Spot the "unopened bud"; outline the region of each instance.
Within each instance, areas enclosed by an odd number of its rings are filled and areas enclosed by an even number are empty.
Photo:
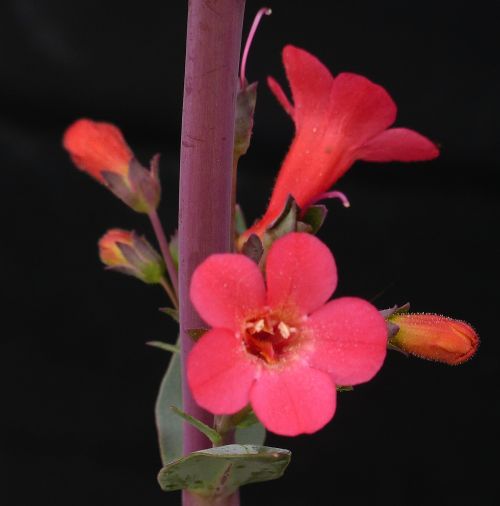
[[[108,268],[137,278],[148,284],[156,284],[161,282],[165,274],[165,267],[163,261],[160,256],[149,243],[145,238],[137,236],[134,232],[127,231],[119,229],[111,229],[98,241],[100,259]]]
[[[120,130],[112,124],[84,119],[75,121],[66,131],[63,140],[63,146],[69,153],[72,160],[79,169],[85,172],[107,187],[118,197],[134,210],[143,213],[149,213],[156,209],[160,199],[160,185],[158,175],[158,158],[154,158],[151,165],[151,170],[147,170],[135,159]]]
[[[474,355],[479,345],[478,335],[470,325],[462,321],[443,316],[432,314],[395,313],[388,318],[389,322],[397,326],[397,332],[390,338],[389,343],[394,347],[424,359],[433,360],[453,365],[463,363]]]

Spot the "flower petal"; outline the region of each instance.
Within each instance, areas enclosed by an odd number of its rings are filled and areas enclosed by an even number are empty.
[[[397,109],[395,103],[383,87],[374,83],[360,75],[349,73],[341,73],[334,80],[329,105],[330,128],[327,134],[335,141],[338,135],[343,136],[342,144],[349,149],[362,145],[365,141],[378,134],[390,126],[395,121]]]
[[[393,128],[383,132],[366,142],[356,153],[356,158],[368,161],[380,162],[401,161],[406,162],[428,160],[434,159],[439,155],[439,151],[435,144],[425,137],[418,133],[410,129],[402,128]]]
[[[267,257],[266,268],[266,273],[268,300],[269,306],[273,308],[288,308],[301,314],[308,314],[323,305],[330,297],[336,288],[337,280],[337,270],[333,256],[327,246],[314,236],[306,233],[290,233],[279,239],[272,246]]]
[[[187,377],[190,388],[197,403],[205,409],[215,414],[229,414],[237,412],[247,405],[249,401],[249,393],[256,374],[256,365],[244,350],[241,342],[234,333],[224,329],[212,329],[201,337],[199,341],[195,344],[188,358],[187,367]]]
[[[315,351],[309,359],[310,365],[332,374],[334,380],[337,385],[353,385],[368,381],[376,374],[382,365],[386,355],[387,341],[387,329],[385,321],[376,308],[366,301],[357,298],[345,297],[330,302],[310,316],[305,326],[310,330],[312,338],[315,342]]]
[[[262,369],[262,376],[258,378],[250,392],[251,404],[256,415],[266,428],[274,433],[286,436],[294,436],[304,433],[312,433],[317,431],[330,421],[334,414],[336,405],[336,390],[331,378],[326,373],[301,365],[279,370]]]
[[[270,89],[275,96],[278,101],[283,108],[293,119],[294,115],[294,108],[279,83],[272,77],[267,77],[267,83]]]
[[[190,293],[192,302],[204,321],[214,327],[222,327],[234,330],[240,330],[240,326],[246,315],[265,304],[265,289],[263,277],[257,265],[246,256],[237,254],[215,254],[207,258],[195,271],[192,277]]]
[[[303,126],[303,122],[314,122],[316,117],[324,117],[329,103],[330,93],[333,83],[333,77],[329,70],[316,57],[304,50],[291,45],[286,45],[283,51],[283,61],[287,77],[290,84],[294,105],[294,112],[293,116],[297,129]]]

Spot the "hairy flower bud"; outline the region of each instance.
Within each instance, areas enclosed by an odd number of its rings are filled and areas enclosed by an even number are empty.
[[[148,170],[137,161],[127,144],[120,130],[112,124],[84,119],[79,119],[70,126],[66,131],[63,138],[63,146],[69,153],[72,160],[79,169],[85,172],[107,187],[118,197],[136,212],[149,213],[157,208],[160,198],[160,185],[158,177],[158,157],[154,157],[151,163],[151,170]]]
[[[112,124],[101,122],[95,122],[88,119],[80,119],[73,123],[65,132],[62,144],[69,153],[74,164],[81,170],[89,174],[103,184],[106,184],[102,172],[111,172],[125,176],[128,174],[129,164],[133,157],[133,153],[128,146],[120,130]]]
[[[100,259],[108,268],[137,278],[148,284],[156,284],[161,282],[165,273],[165,267],[163,261],[160,256],[149,243],[145,238],[137,236],[134,232],[127,231],[119,229],[111,229],[98,241]]]
[[[388,321],[397,326],[397,332],[389,341],[391,345],[399,349],[425,359],[438,361],[452,365],[456,365],[464,362],[473,356],[479,346],[479,339],[477,334],[471,326],[464,322],[447,317],[433,314],[396,313],[389,317]]]

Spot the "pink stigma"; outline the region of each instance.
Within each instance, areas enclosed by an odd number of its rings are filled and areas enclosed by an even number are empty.
[[[339,191],[330,191],[332,192],[328,192],[318,195],[313,201],[310,205],[312,205],[322,200],[338,198],[342,203],[345,208],[349,208],[350,207],[350,203],[346,195],[343,193]]]
[[[246,64],[250,47],[261,19],[265,15],[269,15],[273,12],[270,8],[264,7],[257,12],[250,29],[244,49],[240,69],[240,85],[242,90],[245,86],[246,82],[245,72],[246,68]]]

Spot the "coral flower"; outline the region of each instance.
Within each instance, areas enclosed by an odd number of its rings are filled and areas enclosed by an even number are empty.
[[[278,434],[291,436],[318,431],[333,417],[336,405],[336,385],[352,385],[369,381],[380,368],[386,355],[387,331],[385,322],[375,307],[362,299],[346,297],[327,302],[337,285],[337,273],[334,259],[328,248],[316,237],[303,233],[291,233],[277,240],[269,250],[264,276],[253,261],[241,254],[219,254],[210,256],[194,272],[191,285],[191,299],[201,316],[212,327],[194,346],[189,356],[187,370],[188,381],[197,404],[215,414],[234,414],[250,403],[256,415],[267,429]]]
[[[112,124],[103,122],[97,122],[87,119],[80,119],[75,122],[66,130],[63,140],[63,144],[77,167],[104,184],[106,182],[101,172],[111,172],[125,176],[127,175],[133,155],[120,130]]]
[[[266,213],[243,237],[247,237],[252,233],[261,236],[282,211],[289,194],[293,196],[303,210],[333,185],[351,166],[356,160],[381,162],[430,160],[438,156],[439,151],[431,141],[414,131],[404,128],[389,128],[395,121],[397,108],[395,104],[384,88],[359,75],[344,72],[334,78],[327,68],[315,57],[304,50],[289,45],[284,48],[283,59],[293,98],[293,106],[279,85],[273,78],[268,78],[268,84],[278,100],[295,123],[295,137],[280,170]]]
[[[69,153],[75,165],[101,183],[136,212],[149,214],[156,209],[160,200],[161,189],[158,174],[158,154],[152,159],[149,171],[139,163],[128,146],[120,130],[115,126],[109,123],[97,122],[87,119],[78,119],[65,132],[63,139],[63,146]]]
[[[397,333],[391,338],[390,343],[397,348],[425,359],[438,361],[453,365],[461,364],[473,356],[477,350],[479,343],[478,335],[470,325],[462,321],[435,314],[425,314],[397,313],[389,318],[389,321],[397,326]]]

